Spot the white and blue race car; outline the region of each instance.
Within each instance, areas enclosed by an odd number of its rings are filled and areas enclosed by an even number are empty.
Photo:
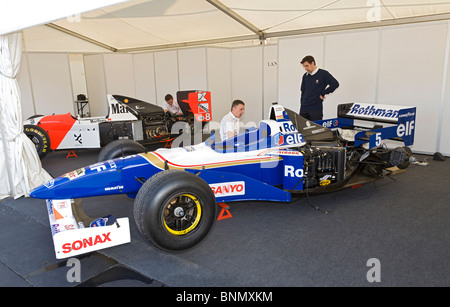
[[[290,202],[292,195],[327,192],[353,185],[362,178],[378,178],[387,173],[386,169],[393,166],[404,168],[408,166],[411,152],[407,146],[413,145],[414,137],[416,108],[352,103],[338,106],[338,117],[312,123],[278,104],[271,105],[269,119],[261,121],[258,129],[252,128],[230,139],[219,142],[215,141],[214,134],[205,142],[195,145],[176,148],[162,148],[155,151],[131,155],[101,162],[78,169],[56,178],[32,191],[30,197],[46,199],[57,258],[63,258],[103,248],[125,243],[130,241],[128,218],[117,219],[109,217],[89,221],[79,214],[80,208],[78,199],[94,196],[118,194],[125,194],[134,199],[134,220],[141,234],[158,248],[168,251],[180,251],[190,248],[200,242],[209,232],[217,216],[217,203],[256,200],[282,202]],[[397,147],[389,148],[382,143],[388,139],[401,142]]]

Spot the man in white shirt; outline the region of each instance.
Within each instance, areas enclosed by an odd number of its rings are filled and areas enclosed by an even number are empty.
[[[231,111],[222,118],[220,125],[220,135],[222,140],[224,140],[233,137],[239,133],[239,120],[244,113],[245,109],[245,105],[243,101],[239,100],[236,100],[232,102]]]
[[[178,115],[183,115],[181,109],[176,101],[174,101],[173,97],[171,94],[167,94],[165,97],[165,102],[163,108],[164,108],[164,112],[168,112],[168,111],[172,114],[177,116]]]

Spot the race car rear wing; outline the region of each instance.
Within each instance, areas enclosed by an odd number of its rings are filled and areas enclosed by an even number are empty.
[[[355,103],[339,104],[337,108],[338,117],[314,122],[328,128],[356,128],[355,120],[367,121],[391,124],[387,127],[380,126],[373,129],[364,130],[359,132],[355,135],[355,147],[368,142],[369,148],[380,146],[383,139],[389,139],[404,142],[405,146],[411,146],[414,142],[414,136],[416,117],[416,107],[393,106],[386,105]]]
[[[184,115],[187,116],[191,113],[193,113],[195,119],[199,122],[208,122],[212,120],[211,105],[211,92],[207,91],[193,90],[189,90],[185,91],[177,91],[177,101]]]

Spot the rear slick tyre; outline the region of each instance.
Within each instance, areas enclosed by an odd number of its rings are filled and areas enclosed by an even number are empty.
[[[137,227],[141,234],[153,245],[165,251],[176,252],[186,250],[196,245],[206,237],[214,223],[216,218],[216,202],[214,194],[209,186],[203,179],[188,172],[177,170],[168,170],[156,174],[146,181],[137,194],[134,205],[134,216]]]

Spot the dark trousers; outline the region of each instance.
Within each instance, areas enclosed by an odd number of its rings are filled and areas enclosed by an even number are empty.
[[[309,120],[313,121],[322,120],[323,116],[323,110],[321,109],[308,110],[304,110],[300,109],[300,111],[299,115]]]

